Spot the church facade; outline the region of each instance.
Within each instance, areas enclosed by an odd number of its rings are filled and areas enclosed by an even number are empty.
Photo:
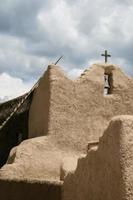
[[[2,193],[4,199],[10,199],[10,196],[15,194],[15,186],[18,187],[18,193],[13,199],[17,199],[20,194],[21,197],[21,189],[20,185],[24,184],[24,188],[34,188],[37,183],[42,185],[38,189],[45,187],[42,193],[43,197],[39,196],[37,190],[34,190],[32,198],[26,193],[22,198],[33,199],[38,196],[39,199],[61,199],[70,200],[75,199],[94,200],[103,199],[112,200],[116,197],[121,200],[125,194],[125,199],[128,199],[128,193],[124,192],[127,187],[123,185],[123,180],[126,176],[120,168],[127,169],[127,165],[120,160],[116,163],[115,156],[119,154],[119,158],[122,158],[121,151],[127,160],[126,148],[132,138],[130,134],[133,130],[132,124],[133,106],[132,100],[133,98],[133,79],[124,74],[118,66],[113,65],[107,64],[95,64],[83,72],[79,78],[74,81],[65,76],[64,72],[57,65],[50,65],[39,81],[38,85],[15,114],[12,119],[8,122],[2,130],[0,135],[1,153],[0,161],[1,165],[0,174],[0,187],[4,188],[2,191],[9,190],[9,194]],[[14,109],[24,96],[0,105],[0,119],[2,123],[8,116],[10,112]],[[109,157],[109,153],[104,157],[111,166],[111,168],[105,167],[100,155],[105,155],[107,150],[116,145],[116,151],[111,150],[112,158]],[[111,185],[117,178],[116,182],[119,187],[119,195],[116,194],[116,186],[108,187],[112,176],[114,177]],[[125,184],[132,190],[131,182],[132,178],[130,177]],[[46,187],[50,187],[49,191],[53,191],[54,196],[50,196],[50,193],[46,192]],[[103,176],[104,170],[111,172],[105,177]],[[127,142],[122,142],[125,134],[127,134]],[[99,182],[96,181],[96,173],[99,169],[101,173],[97,174]],[[100,197],[99,195],[105,187],[104,195]],[[112,194],[108,195],[108,188],[111,188]],[[12,191],[8,187],[8,181],[12,186]],[[122,115],[122,117],[115,118],[110,122],[113,117]],[[129,145],[129,151],[131,156],[130,149],[131,145]],[[107,189],[105,182],[108,182]],[[123,117],[123,115],[128,115],[128,117]],[[120,150],[124,146],[125,150]],[[115,173],[119,176],[115,178]],[[132,169],[132,161],[130,167]],[[80,191],[81,195],[77,192]]]

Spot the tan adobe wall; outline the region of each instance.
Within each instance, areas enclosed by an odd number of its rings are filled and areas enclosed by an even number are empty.
[[[38,136],[47,135],[48,131],[49,117],[49,113],[50,95],[50,91],[49,87],[50,83],[49,68],[45,73],[41,79],[37,88],[36,90],[35,88],[34,95],[32,101],[31,108],[30,106],[29,119],[29,138],[38,137]]]
[[[25,180],[21,181],[17,180],[0,180],[0,196],[1,200],[61,200],[61,190],[62,184],[60,183],[51,182],[35,180],[33,181]]]
[[[66,77],[59,67],[54,65],[49,66],[48,69],[42,78],[34,94],[32,104],[30,109],[29,126],[30,136],[32,138],[25,141],[11,151],[7,164],[0,169],[0,179],[29,179],[58,180],[56,181],[63,180],[67,173],[75,170],[77,158],[83,153],[86,152],[88,142],[94,140],[99,140],[99,138],[107,127],[110,119],[115,115],[126,114],[133,114],[133,105],[132,101],[133,97],[133,80],[124,74],[117,66],[105,64],[96,64],[84,72],[79,79],[73,81]],[[108,73],[112,73],[113,83],[113,93],[105,97],[103,94],[104,86],[104,79],[103,81],[104,72]],[[44,137],[36,137],[41,135]],[[96,160],[97,163],[101,162]]]
[[[133,139],[133,116],[119,116],[121,117],[116,117],[111,121],[109,126],[100,140],[98,149],[93,149],[89,151],[87,156],[78,160],[77,168],[74,174],[68,175],[64,182],[63,191],[63,200],[113,200],[129,200],[133,199]]]
[[[30,111],[30,119],[29,123],[30,131],[30,136],[34,135],[45,135],[48,129],[48,134],[52,135],[53,141],[63,149],[67,148],[78,151],[82,151],[86,150],[86,144],[90,141],[97,141],[107,126],[110,119],[114,116],[124,114],[133,114],[133,105],[132,101],[133,97],[133,80],[127,76],[116,66],[108,64],[95,64],[83,73],[77,80],[73,81],[66,77],[59,67],[53,65],[49,66],[46,73],[49,77],[46,79],[50,82],[46,82],[44,77],[42,82],[34,95],[32,105]],[[103,94],[104,88],[104,73],[112,73],[113,83],[113,90],[112,94],[105,97]],[[47,86],[49,90],[49,98],[47,98]],[[46,89],[40,89],[44,87]]]

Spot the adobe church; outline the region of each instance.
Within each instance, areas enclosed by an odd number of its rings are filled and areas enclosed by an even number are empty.
[[[29,93],[5,103],[0,104],[0,123],[2,124],[0,132],[0,192],[2,200],[28,200],[32,199],[47,200],[115,200],[129,200],[133,199],[133,102],[133,79],[123,73],[119,67],[111,64],[103,63],[93,65],[88,69],[83,72],[79,78],[73,81],[66,76],[59,66],[50,64],[34,89]]]

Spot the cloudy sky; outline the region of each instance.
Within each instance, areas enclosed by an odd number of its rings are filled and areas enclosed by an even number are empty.
[[[106,48],[112,55],[110,62],[121,66],[124,71],[130,75],[133,76],[133,6],[133,0],[94,0],[96,1],[88,0],[11,0],[0,0],[0,99],[4,100],[15,97],[29,90],[36,81],[45,70],[48,64],[55,62],[59,56],[64,55],[64,58],[59,63],[69,76],[76,77],[91,64],[97,62],[104,60],[100,55]]]

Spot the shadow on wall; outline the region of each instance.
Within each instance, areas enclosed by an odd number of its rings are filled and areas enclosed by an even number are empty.
[[[6,180],[0,180],[0,196],[2,200],[41,200],[61,200],[61,194],[62,182],[57,182],[59,183],[54,182],[40,181],[18,181],[12,180],[14,181]]]

